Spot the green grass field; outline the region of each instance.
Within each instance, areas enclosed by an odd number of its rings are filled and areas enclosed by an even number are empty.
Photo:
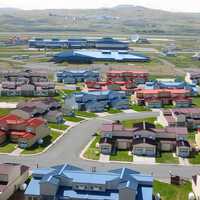
[[[69,127],[67,125],[61,124],[52,123],[48,123],[49,127],[54,129],[63,130],[63,131],[67,129]]]
[[[190,159],[189,157],[188,159],[190,163],[190,164],[194,164],[195,165],[200,164],[200,153],[196,153],[198,154],[191,155]]]
[[[75,111],[75,113],[77,116],[89,118],[97,117],[97,115],[95,113],[83,111]]]
[[[134,104],[135,105],[131,105],[131,108],[135,111],[141,112],[144,111],[148,111],[152,110],[148,108],[147,107]]]
[[[187,182],[182,185],[178,186],[165,183],[157,181],[154,181],[153,187],[154,189],[154,193],[160,193],[161,197],[162,200],[188,200],[188,195],[192,190],[191,183],[189,182]]]
[[[6,108],[0,108],[0,116],[2,116],[6,115],[10,113],[12,109]]]
[[[26,149],[22,151],[22,154],[36,154],[41,152],[51,144],[52,144],[52,142],[56,140],[60,135],[61,134],[55,131],[51,131],[51,134],[43,139],[44,141],[42,145],[41,143],[41,145],[37,143],[33,145],[33,146]]]
[[[10,153],[14,151],[17,147],[17,145],[13,143],[6,142],[6,143],[1,145],[0,148],[0,153]]]
[[[173,154],[170,152],[162,152],[160,157],[156,157],[156,162],[159,163],[166,163],[175,164],[179,164],[179,161],[177,157],[173,157]]]
[[[110,108],[106,111],[110,114],[117,114],[123,112],[121,110],[113,109],[114,108]]]
[[[84,155],[85,158],[95,160],[99,160],[100,156],[99,150],[96,148],[96,144],[99,143],[100,139],[100,137],[101,136],[97,135],[94,140],[85,152]]]
[[[128,155],[128,151],[118,150],[116,153],[116,154],[111,155],[110,158],[111,161],[116,161],[129,162],[133,162],[133,156],[132,155]]]
[[[83,118],[75,117],[64,117],[64,120],[67,121],[75,122],[79,122],[85,120]]]

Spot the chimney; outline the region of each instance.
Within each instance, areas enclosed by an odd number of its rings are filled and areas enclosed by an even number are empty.
[[[143,129],[146,130],[146,124],[144,120],[143,123]]]

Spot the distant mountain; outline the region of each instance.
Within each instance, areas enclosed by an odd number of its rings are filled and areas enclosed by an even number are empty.
[[[109,33],[120,34],[125,33],[130,34],[134,33],[149,34],[177,34],[200,35],[200,13],[177,13],[151,9],[139,6],[120,5],[112,8],[90,9],[67,9],[31,10],[30,11],[11,8],[0,8],[0,31],[14,31],[18,32],[23,31],[35,31],[39,32],[54,31],[67,31],[72,32],[76,31],[81,33],[86,32],[93,32],[111,34]]]

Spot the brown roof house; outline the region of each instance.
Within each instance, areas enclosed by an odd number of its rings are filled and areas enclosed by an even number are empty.
[[[15,164],[10,163],[8,164],[0,164],[0,200],[6,200],[10,198],[14,192],[18,190],[25,182],[28,178],[29,176],[29,169],[27,166]]]
[[[100,152],[104,154],[110,154],[114,151],[119,150],[117,149],[123,150],[127,150],[132,151],[136,155],[155,156],[157,151],[176,151],[178,156],[184,157],[188,157],[190,152],[190,148],[189,144],[186,140],[187,132],[187,128],[183,127],[171,127],[161,128],[157,129],[153,124],[146,123],[140,123],[136,124],[133,128],[126,128],[120,123],[111,123],[103,125],[100,131],[101,136],[100,143]],[[184,141],[181,144],[180,141]]]

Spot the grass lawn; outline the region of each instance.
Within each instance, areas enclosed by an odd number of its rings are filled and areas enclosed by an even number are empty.
[[[128,151],[118,150],[116,153],[116,154],[110,156],[110,160],[113,161],[120,161],[129,162],[133,162],[133,156],[132,155],[128,155]]]
[[[97,115],[95,113],[83,111],[75,111],[75,114],[78,116],[87,117],[85,118],[90,118],[97,117]]]
[[[107,111],[108,113],[113,114],[121,113],[122,111],[117,109],[109,108]]]
[[[0,116],[2,116],[6,115],[10,113],[12,109],[6,108],[0,108]]]
[[[161,157],[156,157],[156,162],[159,163],[166,163],[175,164],[179,164],[179,161],[177,157],[173,157],[173,154],[170,152],[162,152],[161,155]]]
[[[194,131],[189,131],[187,136],[187,140],[188,140],[190,144],[195,144],[195,134],[198,132]]]
[[[141,112],[144,111],[151,111],[151,109],[147,108],[147,107],[134,104],[134,105],[131,106],[131,108],[135,111]]]
[[[0,98],[0,102],[18,102],[24,100],[28,100],[33,98],[35,97],[29,97],[15,96],[9,96],[11,97],[5,96],[1,96]]]
[[[99,150],[96,148],[96,144],[99,143],[100,139],[100,137],[101,136],[97,135],[94,140],[85,152],[84,155],[84,157],[90,159],[95,160],[99,160],[100,156]]]
[[[124,127],[128,128],[132,128],[134,124],[136,124],[144,121],[148,123],[154,124],[154,121],[156,121],[156,118],[152,117],[151,118],[137,119],[126,120],[122,121],[122,123],[124,126]]]
[[[198,106],[196,107],[200,107],[200,97],[199,96],[197,97],[193,97],[193,100],[192,98],[193,105]]]
[[[190,182],[187,182],[182,185],[178,186],[165,183],[157,181],[154,181],[153,187],[154,189],[154,193],[160,193],[161,197],[162,200],[188,200],[188,194],[192,191],[192,187]]]
[[[189,157],[188,159],[190,163],[195,165],[196,164],[200,164],[200,153],[196,153],[198,154],[191,155],[190,159]]]
[[[7,142],[7,143],[4,144],[0,146],[0,153],[10,153],[14,151],[16,149],[17,145],[16,144]]]
[[[61,130],[65,130],[69,127],[67,125],[63,124],[49,123],[48,122],[49,127],[55,129]]]
[[[44,141],[42,145],[41,143],[41,145],[37,143],[33,145],[33,146],[26,149],[22,151],[22,154],[34,154],[42,152],[46,147],[47,147],[60,136],[60,133],[59,133],[55,131],[51,131],[51,134],[43,139]]]
[[[85,119],[82,118],[76,117],[64,117],[64,120],[74,122],[79,122]]]

